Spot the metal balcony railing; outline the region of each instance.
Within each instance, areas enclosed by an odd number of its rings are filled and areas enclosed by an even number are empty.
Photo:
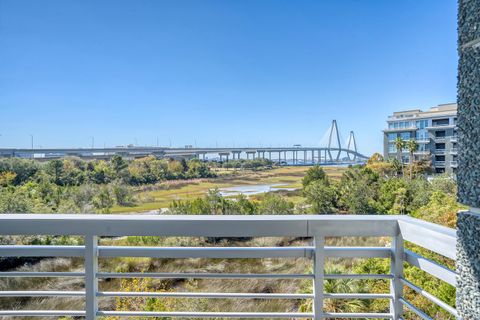
[[[85,282],[85,291],[14,291],[0,291],[0,297],[85,297],[85,310],[0,310],[0,316],[83,316],[90,320],[101,316],[130,317],[137,316],[148,317],[195,318],[220,317],[225,318],[297,318],[316,319],[365,318],[401,319],[405,308],[423,319],[432,319],[406,300],[402,293],[405,285],[456,317],[457,311],[430,293],[423,290],[404,278],[402,265],[406,262],[451,285],[456,286],[456,272],[403,248],[405,240],[451,259],[455,259],[456,237],[455,230],[403,216],[328,215],[288,216],[216,216],[74,215],[0,215],[0,235],[80,235],[85,237],[85,246],[66,246],[8,245],[0,246],[0,257],[80,257],[84,259],[85,272],[0,272],[0,277],[83,277]],[[313,272],[300,274],[286,273],[259,274],[231,273],[167,273],[99,272],[98,267],[98,258],[117,257],[188,258],[301,258],[311,259]],[[149,292],[107,292],[99,290],[99,280],[108,278],[218,279],[308,279],[312,281],[313,293],[245,293]],[[311,312],[198,312],[108,311],[99,309],[98,299],[102,297],[152,297],[250,299],[313,299],[313,308]],[[302,247],[165,247],[99,246],[99,236],[119,237],[127,235],[150,236],[217,237],[310,237],[313,245]],[[324,274],[325,259],[336,258],[390,258],[390,272],[386,274]],[[324,293],[324,279],[390,279],[391,290],[380,294],[358,293]],[[390,299],[390,310],[386,313],[327,313],[323,307],[325,299]],[[353,237],[390,237],[391,247],[325,247],[325,237]]]
[[[435,161],[434,163],[435,167],[445,167],[446,163],[445,161]]]
[[[430,141],[430,139],[428,138],[416,138],[417,143],[422,144],[428,144]]]

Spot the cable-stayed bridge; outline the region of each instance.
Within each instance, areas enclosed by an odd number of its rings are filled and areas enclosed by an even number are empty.
[[[232,160],[266,158],[280,165],[301,165],[324,164],[348,164],[364,162],[368,157],[358,152],[354,132],[350,131],[347,141],[342,145],[341,139],[336,120],[333,120],[331,125],[325,134],[320,146],[314,147],[306,147],[299,145],[288,147],[199,147],[187,146],[183,148],[173,147],[140,147],[136,146],[103,148],[62,148],[0,149],[0,157],[13,157],[28,158],[43,161],[67,157],[76,157],[84,159],[109,159],[116,154],[129,159],[139,158],[151,155],[161,158],[198,158],[202,160],[228,161]]]

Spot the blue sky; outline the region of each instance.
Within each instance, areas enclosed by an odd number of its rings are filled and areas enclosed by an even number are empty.
[[[336,119],[345,139],[350,129],[356,131],[358,148],[366,154],[382,150],[382,133],[386,117],[395,110],[418,107],[425,108],[441,103],[453,102],[456,98],[456,0],[420,0],[384,1],[375,0],[287,1],[280,0],[148,1],[0,0],[0,147],[30,147],[30,134],[35,135],[35,146],[50,147],[89,146],[93,135],[97,146],[123,145],[136,142],[140,145],[155,145],[158,136],[160,144],[181,146],[195,143],[199,146],[241,146],[318,145],[332,119]]]

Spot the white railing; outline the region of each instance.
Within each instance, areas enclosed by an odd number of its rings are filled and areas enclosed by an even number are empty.
[[[456,286],[456,272],[414,253],[404,249],[404,240],[455,260],[456,234],[455,230],[403,216],[322,215],[294,216],[195,216],[95,215],[0,215],[0,235],[79,235],[85,238],[85,246],[64,246],[8,245],[0,246],[0,257],[84,257],[85,272],[20,272],[14,271],[0,272],[0,277],[84,277],[86,291],[0,291],[0,297],[85,297],[85,310],[0,310],[0,316],[85,316],[88,320],[103,316],[128,317],[136,316],[149,317],[196,318],[221,317],[226,318],[299,318],[316,319],[367,318],[401,319],[405,308],[411,311],[423,319],[432,319],[406,300],[402,290],[406,286],[457,317],[456,310],[430,293],[423,290],[404,278],[403,273],[404,261],[451,285]],[[254,274],[236,273],[172,273],[98,272],[98,259],[106,257],[196,258],[306,258],[312,261],[313,273]],[[110,292],[100,291],[98,286],[99,280],[112,278],[211,279],[311,279],[314,293],[239,293],[155,292]],[[108,311],[99,309],[98,299],[102,297],[152,297],[248,299],[313,299],[313,308],[312,312],[188,312]],[[148,236],[217,237],[312,237],[312,245],[301,247],[165,247],[99,246],[99,237],[105,236],[114,237],[127,235]],[[324,274],[325,259],[336,258],[388,258],[391,262],[390,274]],[[323,280],[344,278],[365,279],[390,279],[391,291],[380,294],[356,293],[325,293],[323,286]],[[390,299],[390,310],[385,313],[332,313],[324,311],[324,299]],[[334,236],[391,237],[391,247],[325,247],[325,238]]]

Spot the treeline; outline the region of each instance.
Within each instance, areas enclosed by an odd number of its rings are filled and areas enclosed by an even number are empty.
[[[68,158],[48,161],[44,163],[18,158],[0,159],[0,186],[15,185],[20,185],[30,181],[37,181],[46,180],[60,186],[77,186],[90,183],[97,184],[106,184],[117,181],[130,185],[150,184],[166,180],[204,178],[214,177],[207,164],[196,159],[190,160],[157,159],[153,156],[128,161],[115,154],[110,161],[100,160],[86,161],[76,158]]]
[[[150,185],[170,180],[186,180],[204,178],[215,178],[216,174],[212,171],[210,167],[240,168],[253,170],[263,168],[271,168],[271,161],[264,159],[238,160],[222,163],[204,162],[197,159],[188,160],[158,159],[153,156],[132,160],[126,160],[116,154],[109,161],[101,160],[84,161],[78,158],[69,158],[52,160],[45,162],[33,161],[29,159],[12,158],[0,160],[0,213],[20,213],[24,212],[43,213],[61,212],[66,213],[109,213],[111,208],[115,205],[124,206],[132,206],[139,202],[135,190],[137,186]]]
[[[272,167],[273,166],[273,162],[271,160],[263,158],[258,158],[254,159],[239,159],[226,161],[217,164],[223,168],[227,168],[227,169],[231,168],[236,169],[246,169],[253,170],[267,168],[267,169]]]
[[[179,161],[171,159],[156,159],[154,156],[128,161],[119,156],[115,156],[109,161],[100,160],[86,161],[75,158],[68,158],[48,161],[43,163],[26,159],[13,158],[0,160],[0,212],[20,213],[25,212],[37,212],[46,213],[53,212],[76,213],[107,213],[116,204],[122,206],[133,205],[136,201],[132,187],[140,185],[157,183],[167,180],[208,178],[216,176],[206,164],[196,159],[187,161],[183,160]]]
[[[314,167],[309,170],[303,180],[303,191],[308,212],[320,214],[332,213],[367,214],[401,214],[410,215],[434,222],[454,227],[455,223],[456,212],[461,208],[455,199],[457,190],[456,181],[450,175],[443,175],[427,178],[425,173],[430,169],[422,164],[411,167],[403,167],[396,159],[385,161],[381,155],[375,153],[364,166],[354,166],[346,170],[339,181],[331,181],[320,167]]]

